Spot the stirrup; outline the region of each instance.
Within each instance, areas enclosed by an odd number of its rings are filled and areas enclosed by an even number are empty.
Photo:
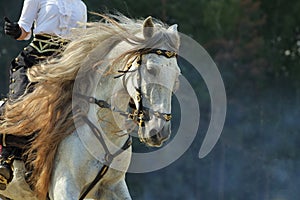
[[[8,180],[3,176],[0,174],[0,190],[5,190],[8,184]]]
[[[0,190],[5,190],[8,184],[12,181],[13,177],[13,168],[12,163],[14,159],[14,155],[10,155],[6,160],[1,160],[2,170],[4,170],[2,174],[0,172]]]

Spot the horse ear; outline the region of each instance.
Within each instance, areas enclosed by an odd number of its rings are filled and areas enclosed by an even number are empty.
[[[177,27],[178,29],[178,25],[176,24],[173,25],[168,28],[168,31],[176,32],[177,33],[178,32]]]
[[[144,21],[143,26],[143,32],[144,38],[148,38],[152,37],[152,36],[154,33],[154,24],[152,20],[152,17],[151,16],[147,17]]]

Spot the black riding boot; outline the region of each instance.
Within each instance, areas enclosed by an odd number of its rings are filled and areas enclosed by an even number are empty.
[[[10,183],[13,177],[13,166],[12,166],[14,159],[14,148],[12,147],[6,147],[2,146],[2,151],[0,157],[0,190],[5,190],[8,184],[9,183]]]

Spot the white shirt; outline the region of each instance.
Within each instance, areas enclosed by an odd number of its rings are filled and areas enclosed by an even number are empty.
[[[31,28],[33,23],[35,22],[33,32],[35,34],[41,34],[43,33],[55,35],[63,37],[70,33],[71,29],[76,27],[85,26],[87,19],[87,9],[85,4],[80,0],[24,0],[24,3],[21,15],[18,24],[27,32],[31,32]],[[26,40],[30,38],[31,34],[26,38]]]

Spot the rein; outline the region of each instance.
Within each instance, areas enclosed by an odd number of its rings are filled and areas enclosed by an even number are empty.
[[[102,167],[95,178],[94,179],[83,191],[80,196],[79,200],[83,200],[86,196],[103,177],[105,175],[109,168],[114,158],[121,154],[124,151],[130,147],[132,143],[132,139],[130,135],[128,137],[126,141],[123,145],[119,150],[112,154],[109,150],[100,131],[99,130],[87,117],[86,115],[81,115],[82,120],[89,126],[94,134],[100,142],[105,151],[105,157],[104,155],[105,162],[104,162]],[[79,112],[81,111],[79,110],[78,110]]]
[[[133,103],[129,103],[129,107],[132,108],[132,112],[128,112],[120,110],[114,107],[104,100],[100,100],[95,98],[76,93],[75,95],[87,101],[87,102],[95,104],[102,108],[110,109],[112,112],[116,112],[123,116],[128,117],[126,118],[132,120],[139,125],[139,133],[141,128],[145,126],[145,122],[150,120],[150,114],[153,114],[155,117],[160,118],[166,121],[170,121],[172,117],[170,113],[162,113],[155,111],[150,108],[143,106],[143,96],[140,85],[139,88],[136,88],[136,96],[139,104],[137,109]],[[78,115],[90,128],[101,144],[104,149],[105,153],[105,162],[95,178],[83,191],[80,196],[79,200],[83,200],[87,195],[101,179],[105,175],[109,168],[114,158],[130,147],[132,143],[132,139],[130,135],[129,135],[127,140],[119,150],[112,154],[109,150],[104,140],[100,130],[91,122],[85,114],[83,114],[79,108],[75,108]],[[145,48],[138,50],[139,54],[124,70],[117,71],[122,74],[113,78],[118,78],[124,75],[129,72],[134,72],[129,70],[132,66],[133,62],[137,59],[139,75],[141,76],[140,71],[140,66],[142,62],[142,55],[149,54],[153,53],[154,54],[163,56],[167,58],[170,58],[178,56],[176,52],[166,50]]]

